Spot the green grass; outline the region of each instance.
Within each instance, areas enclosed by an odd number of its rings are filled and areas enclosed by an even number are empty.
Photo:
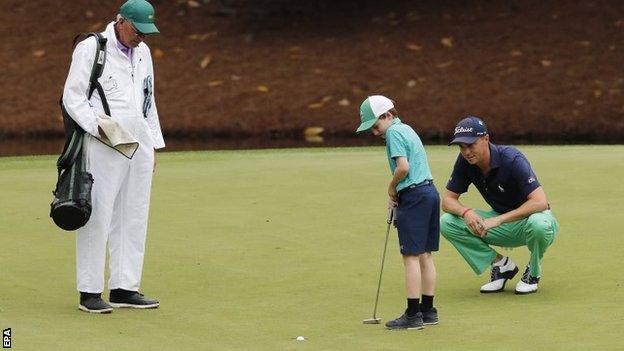
[[[156,310],[116,310],[110,315],[92,315],[77,311],[74,271],[74,235],[55,228],[48,216],[51,189],[55,180],[54,157],[0,158],[0,328],[12,327],[15,350],[397,350],[416,349],[427,350],[554,350],[616,350],[624,345],[624,277],[621,255],[624,239],[621,229],[624,168],[624,146],[522,146],[547,193],[562,230],[545,257],[539,293],[527,296],[514,296],[515,279],[504,294],[480,295],[478,289],[488,276],[476,277],[451,246],[443,238],[440,251],[435,257],[438,270],[436,304],[440,311],[441,324],[419,332],[388,332],[380,325],[362,325],[361,320],[371,317],[385,230],[386,186],[389,176],[383,148],[350,148],[171,153],[161,153],[154,181],[148,243],[141,291],[160,299],[162,307]],[[402,267],[394,230],[389,245],[378,314],[385,321],[398,315],[404,307]],[[427,152],[439,190],[445,186],[457,149],[431,146]],[[522,266],[528,259],[526,248],[507,252]],[[479,208],[485,206],[472,187],[466,203]],[[298,334],[309,339],[304,342],[293,341]]]

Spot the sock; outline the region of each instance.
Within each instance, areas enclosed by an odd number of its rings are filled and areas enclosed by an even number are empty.
[[[407,308],[406,312],[408,317],[412,317],[416,315],[420,310],[420,299],[416,298],[417,299],[407,298]]]
[[[503,256],[499,261],[495,262],[491,265],[496,266],[497,266],[501,267],[507,264],[508,258],[509,257]]]
[[[433,302],[434,296],[424,295],[423,293],[422,298],[422,303],[420,306],[420,310],[423,311],[428,311],[432,309],[433,307]]]

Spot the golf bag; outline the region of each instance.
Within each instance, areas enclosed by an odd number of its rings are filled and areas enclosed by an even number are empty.
[[[92,208],[91,201],[91,191],[94,179],[91,174],[86,171],[86,156],[83,151],[85,132],[71,117],[66,110],[61,95],[60,104],[63,118],[66,140],[63,150],[57,161],[58,179],[53,193],[54,197],[51,206],[50,216],[58,227],[65,230],[73,231],[85,225],[89,220]],[[110,111],[101,85],[98,80],[102,73],[106,59],[106,39],[100,33],[91,33],[84,35],[74,37],[74,46],[80,37],[87,38],[94,35],[97,40],[97,46],[95,58],[90,77],[88,99],[92,96],[94,89],[98,90],[106,114],[110,116]]]

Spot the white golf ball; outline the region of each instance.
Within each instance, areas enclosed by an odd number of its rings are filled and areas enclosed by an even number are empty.
[[[304,341],[305,339],[305,337],[301,336],[299,336],[295,339],[298,341]]]

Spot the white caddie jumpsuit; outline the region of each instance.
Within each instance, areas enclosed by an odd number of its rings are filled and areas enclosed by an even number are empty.
[[[154,157],[154,150],[165,147],[153,94],[151,94],[151,106],[144,118],[144,82],[150,78],[153,90],[154,79],[152,58],[148,46],[142,42],[133,50],[132,61],[118,48],[113,21],[102,34],[107,38],[105,67],[99,81],[103,88],[109,105],[112,119],[118,123],[138,141],[139,147],[131,160],[93,137],[99,136],[96,111],[104,112],[99,94],[95,90],[90,100],[87,99],[89,80],[97,46],[96,37],[90,37],[77,45],[73,53],[70,69],[63,91],[63,103],[70,116],[89,134],[85,139],[85,150],[87,157],[87,168],[94,178],[92,193],[92,213],[89,222],[77,231],[76,250],[77,290],[81,292],[100,293],[104,291],[104,274],[107,242],[109,250],[109,265],[110,277],[107,289],[139,290],[143,264]]]

